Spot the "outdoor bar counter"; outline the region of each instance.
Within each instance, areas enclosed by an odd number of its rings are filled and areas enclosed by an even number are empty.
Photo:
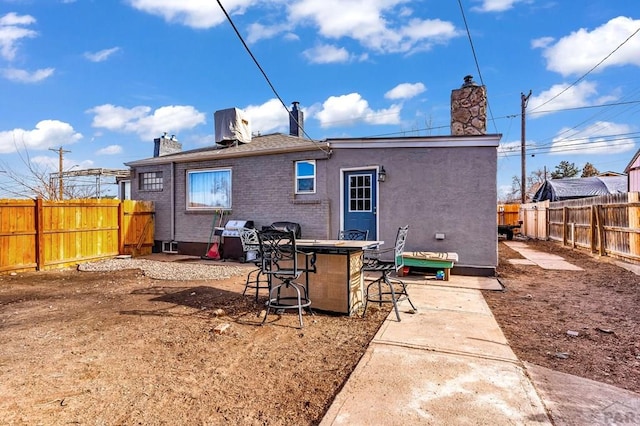
[[[309,297],[311,301],[311,308],[315,309],[352,315],[364,304],[364,276],[362,272],[364,249],[375,247],[384,242],[378,241],[341,240],[322,240],[300,239],[296,241],[297,250],[316,253],[316,273],[309,273]],[[305,276],[301,276],[299,282],[303,282]]]

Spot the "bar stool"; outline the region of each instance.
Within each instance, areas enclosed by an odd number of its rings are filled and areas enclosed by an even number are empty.
[[[407,300],[415,312],[417,310],[410,299],[406,288],[406,284],[401,280],[396,278],[390,278],[389,274],[394,271],[397,273],[404,265],[402,254],[404,249],[405,244],[408,231],[408,225],[398,229],[395,247],[381,250],[365,250],[365,264],[362,271],[373,273],[380,273],[380,277],[368,284],[366,288],[365,303],[363,313],[364,318],[369,301],[377,303],[381,306],[384,303],[392,303],[394,308],[397,320],[401,321],[397,305],[400,301]],[[394,256],[394,262],[382,261],[380,258],[386,253],[392,252]]]
[[[249,288],[255,288],[255,301],[258,302],[259,293],[260,289],[270,289],[270,283],[269,276],[263,275],[262,260],[262,255],[257,229],[243,228],[240,231],[240,237],[245,261],[253,261],[257,268],[250,271],[247,275],[245,286],[243,293],[243,296]]]
[[[294,231],[282,231],[274,229],[267,229],[258,233],[262,256],[262,273],[270,278],[272,285],[269,291],[269,298],[266,304],[267,309],[262,322],[264,324],[271,309],[277,310],[286,309],[297,309],[301,329],[303,326],[302,311],[305,307],[310,310],[311,301],[308,294],[308,278],[304,284],[296,282],[303,273],[315,272],[315,253],[308,253],[297,250]],[[273,285],[272,278],[280,280],[279,284]],[[300,256],[304,256],[304,267],[300,263]]]
[[[339,232],[338,239],[341,240],[358,240],[367,241],[368,237],[369,230],[350,229],[348,230],[342,230]]]

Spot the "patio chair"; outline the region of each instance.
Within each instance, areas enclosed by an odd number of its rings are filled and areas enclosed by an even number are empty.
[[[338,239],[341,240],[360,240],[365,241],[368,239],[368,235],[369,231],[367,230],[350,229],[348,230],[342,230],[339,232]]]
[[[405,244],[408,231],[408,225],[398,229],[395,246],[391,248],[385,249],[366,250],[365,259],[365,264],[362,270],[366,273],[380,273],[379,277],[367,285],[366,290],[363,317],[365,316],[367,308],[369,302],[377,302],[380,306],[384,303],[392,303],[394,308],[397,320],[401,321],[397,304],[403,300],[407,300],[415,312],[417,310],[411,301],[404,282],[397,278],[390,278],[392,272],[398,272],[404,265],[402,254],[404,249]],[[394,261],[386,261],[380,260],[386,255],[393,254]]]
[[[269,297],[266,304],[267,310],[261,324],[265,323],[271,309],[277,310],[297,309],[301,329],[303,326],[302,311],[305,307],[312,313],[310,309],[311,302],[308,291],[308,277],[303,285],[297,281],[303,273],[315,272],[315,253],[304,252],[297,249],[294,231],[286,230],[267,229],[258,233],[262,257],[262,274],[268,276],[271,283],[269,291]],[[281,282],[273,286],[274,278]]]
[[[244,254],[242,258],[246,261],[253,261],[257,267],[257,268],[250,271],[247,275],[245,286],[243,293],[243,296],[249,288],[255,288],[255,301],[258,302],[259,293],[260,289],[270,289],[270,282],[269,277],[263,274],[262,260],[262,255],[257,229],[243,228],[240,231],[240,238]]]

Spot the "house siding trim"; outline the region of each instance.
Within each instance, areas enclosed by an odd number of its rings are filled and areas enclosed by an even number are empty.
[[[498,147],[502,135],[485,135],[487,136],[465,137],[436,137],[404,138],[374,138],[350,139],[327,139],[331,148],[341,149],[354,148],[370,149],[377,148],[454,148],[458,147],[462,148],[471,147]]]

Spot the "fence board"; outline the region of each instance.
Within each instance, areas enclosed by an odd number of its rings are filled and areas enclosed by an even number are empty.
[[[153,231],[154,207],[152,202],[107,200],[80,200],[46,201],[39,200],[0,200],[0,272],[17,271],[27,271],[65,267],[88,261],[111,257],[121,254],[132,254],[136,255],[150,253],[153,246]],[[132,230],[130,237],[135,241],[136,250],[125,250],[126,246],[121,239],[123,227]],[[145,220],[146,225],[128,224],[140,220]],[[136,215],[121,215],[122,210],[134,212]]]
[[[638,193],[626,193],[558,202],[533,203],[521,206],[521,214],[525,219],[522,231],[524,235],[534,238],[540,238],[539,229],[532,230],[528,223],[533,211],[546,210],[546,218],[545,222],[546,234],[544,238],[560,242],[564,245],[588,249],[601,255],[610,255],[634,262],[640,262],[640,202]]]

